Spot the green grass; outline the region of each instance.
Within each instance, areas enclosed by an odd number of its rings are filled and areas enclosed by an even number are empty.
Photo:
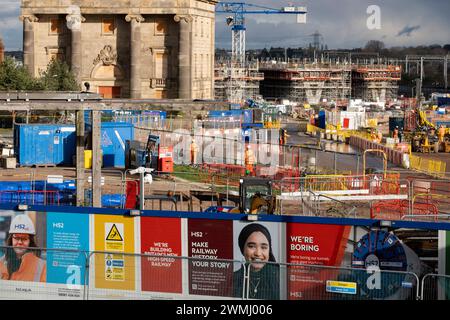
[[[190,167],[192,166],[182,165],[174,165],[174,171],[173,176],[186,180],[194,182],[203,182],[201,178],[200,171],[198,168]]]

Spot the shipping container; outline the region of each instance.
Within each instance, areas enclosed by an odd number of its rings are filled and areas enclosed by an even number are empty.
[[[133,124],[121,122],[103,122],[101,125],[101,137],[100,135],[101,142],[103,167],[108,167],[125,168],[125,144],[127,140],[134,141],[134,128]],[[91,132],[91,124],[86,124],[86,131]]]
[[[392,133],[397,126],[399,130],[404,130],[405,124],[404,118],[402,117],[390,117],[389,120],[389,131]]]
[[[73,165],[73,158],[76,148],[76,140],[75,125],[45,124],[17,124],[14,128],[14,150],[17,157],[17,161],[20,166],[49,165]]]

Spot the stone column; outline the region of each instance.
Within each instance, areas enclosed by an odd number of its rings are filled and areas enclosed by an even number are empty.
[[[24,64],[27,69],[32,76],[35,76],[35,71],[34,40],[34,23],[38,21],[37,17],[33,15],[24,15],[19,18],[23,23],[23,46]]]
[[[71,31],[71,69],[77,81],[81,88],[82,76],[82,51],[81,28],[81,23],[85,21],[85,19],[82,15],[78,13],[70,14],[66,15],[67,26]]]
[[[131,23],[130,30],[130,91],[130,95],[131,99],[141,99],[141,75],[140,71],[141,67],[141,22],[146,20],[140,15],[130,14],[125,17],[126,21]]]
[[[193,18],[189,15],[182,16],[176,15],[173,19],[180,24],[179,41],[179,69],[178,86],[179,90],[178,99],[192,99],[192,64],[191,59],[192,51],[191,53],[192,26]]]

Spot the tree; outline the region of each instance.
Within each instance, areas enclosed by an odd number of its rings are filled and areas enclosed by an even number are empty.
[[[26,68],[17,64],[14,59],[10,57],[6,57],[4,61],[0,65],[0,91],[14,91],[19,90],[26,91],[37,90],[41,87],[39,81],[33,78],[28,72]]]
[[[385,45],[384,42],[377,40],[372,40],[368,41],[364,49],[365,49],[365,51],[375,52],[379,52],[384,49],[385,49]]]
[[[41,81],[45,90],[54,91],[80,91],[80,87],[75,78],[69,67],[66,63],[61,61],[57,59],[52,59],[48,66],[46,71],[42,73],[41,77]]]

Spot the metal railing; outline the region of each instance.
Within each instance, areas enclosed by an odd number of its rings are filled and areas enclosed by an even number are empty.
[[[450,276],[446,275],[432,274],[427,274],[422,278],[421,291],[421,295],[420,293],[421,300],[450,300]]]

